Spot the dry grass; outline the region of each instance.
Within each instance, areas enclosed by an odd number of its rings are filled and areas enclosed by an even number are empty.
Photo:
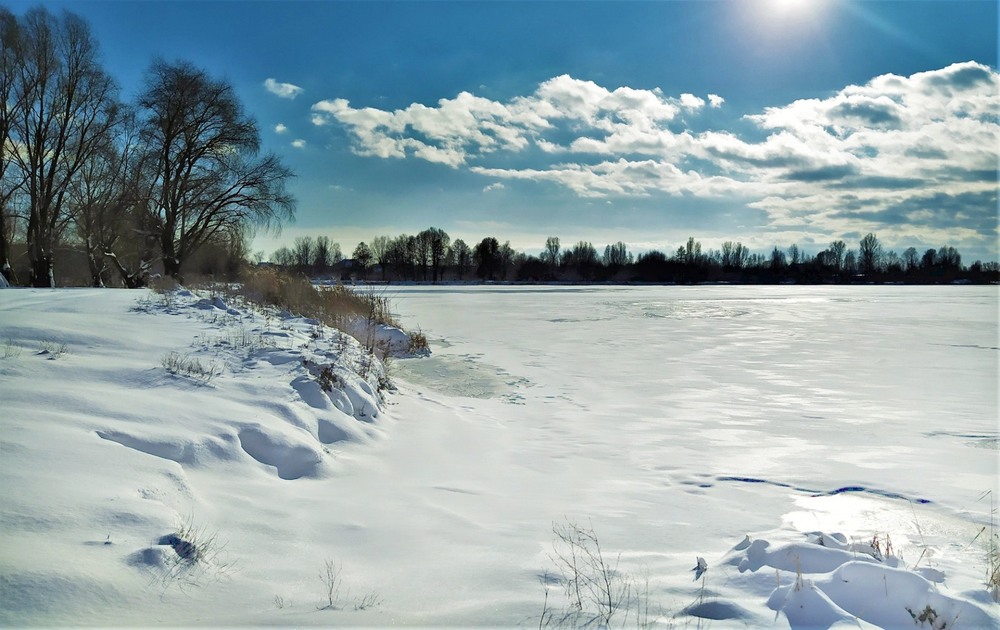
[[[253,268],[245,271],[242,283],[211,287],[216,291],[222,291],[229,297],[238,296],[255,304],[275,307],[293,314],[318,320],[322,324],[351,332],[351,323],[359,321],[376,324],[398,325],[391,316],[391,306],[387,297],[378,293],[357,291],[341,285],[317,288],[304,276],[291,274],[268,268]]]
[[[429,350],[429,344],[426,335],[418,329],[417,331],[409,334],[410,342],[408,350],[410,354],[419,354]]]
[[[161,359],[161,364],[167,372],[176,375],[184,375],[193,377],[207,384],[211,382],[215,377],[222,373],[222,367],[214,362],[203,363],[197,358],[171,351],[164,355]]]
[[[51,338],[50,338],[39,341],[37,354],[42,355],[46,355],[51,359],[56,359],[68,353],[68,344],[64,342]]]
[[[655,624],[659,615],[650,608],[650,588],[648,574],[640,581],[619,570],[620,554],[612,558],[604,553],[594,529],[568,521],[564,524],[553,523],[554,538],[552,559],[556,564],[559,575],[545,574],[542,579],[545,597],[538,628],[585,627],[611,628],[633,626],[644,630]],[[565,607],[553,607],[549,603],[547,586],[552,583],[562,583],[567,601]]]
[[[175,533],[162,537],[159,542],[169,546],[174,550],[174,554],[164,567],[161,577],[164,589],[175,585],[183,591],[193,587],[200,587],[205,581],[219,581],[232,575],[236,570],[235,561],[230,560],[225,552],[226,543],[220,539],[217,531],[211,531],[195,525],[191,516],[179,524]]]
[[[996,518],[997,510],[992,491],[987,491],[980,495],[978,500],[983,501],[989,498],[989,525],[982,528],[972,541],[970,545],[985,535],[984,549],[986,558],[986,588],[995,602],[1000,602],[1000,534],[996,526]]]
[[[8,337],[0,353],[0,358],[7,359],[15,359],[21,356],[22,348],[10,337]]]

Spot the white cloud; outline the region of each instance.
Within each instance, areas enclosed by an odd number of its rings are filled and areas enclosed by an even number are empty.
[[[293,99],[305,90],[302,88],[290,83],[279,82],[272,78],[267,78],[263,84],[266,90],[275,95],[282,98]]]
[[[296,139],[291,142],[291,146],[298,149],[302,149],[305,148],[306,144],[307,144],[305,140],[301,139]]]
[[[282,123],[279,123],[275,125],[274,130],[276,133],[281,134],[285,133],[288,129],[287,126]]]
[[[483,192],[486,193],[493,191],[506,189],[506,186],[501,182],[495,182],[490,184],[483,188]]]
[[[845,226],[866,216],[873,223],[894,221],[914,233],[933,221],[958,228],[970,212],[995,232],[996,149],[1000,144],[1000,77],[991,67],[971,62],[908,76],[882,75],[862,85],[852,85],[824,98],[802,99],[746,117],[767,135],[763,140],[749,140],[723,128],[698,132],[682,129],[680,114],[694,115],[704,110],[707,101],[686,92],[671,98],[658,89],[608,88],[565,75],[546,80],[531,93],[502,103],[464,92],[430,106],[416,103],[395,111],[353,107],[344,99],[318,101],[311,107],[314,125],[339,124],[348,130],[356,154],[384,158],[418,158],[502,180],[514,179],[556,184],[587,198],[666,195],[741,200],[790,226],[821,222]],[[501,166],[491,156],[500,153],[533,161],[530,169]],[[971,207],[949,214],[940,208],[958,207],[955,200],[970,200]],[[718,109],[726,101],[722,96],[708,94],[707,106]]]
[[[673,144],[664,125],[676,117],[682,107],[695,107],[700,99],[682,104],[681,99],[664,97],[660,90],[641,90],[623,87],[610,91],[594,83],[563,75],[541,83],[533,94],[502,103],[463,92],[452,99],[440,99],[434,108],[417,103],[393,112],[371,108],[354,108],[344,99],[322,100],[312,106],[313,124],[322,125],[335,121],[347,127],[354,139],[354,151],[360,155],[401,158],[410,155],[456,167],[498,151],[518,152],[534,146],[548,152],[608,153],[617,149],[601,144],[606,141],[618,147],[631,129],[644,135],[638,142],[651,146],[666,147]],[[580,136],[580,142],[561,144],[548,139],[568,127],[583,132],[591,130],[607,137]],[[597,143],[588,144],[587,138]]]
[[[705,104],[705,100],[688,93],[681,94],[680,101],[682,106],[688,109],[695,110],[702,108]]]

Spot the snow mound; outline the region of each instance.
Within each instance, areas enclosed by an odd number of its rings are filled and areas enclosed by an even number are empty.
[[[290,432],[278,432],[260,427],[249,427],[239,432],[239,439],[243,450],[254,459],[265,465],[274,467],[281,479],[292,480],[304,477],[316,477],[323,468],[323,452],[315,445],[309,443]]]
[[[103,439],[114,442],[139,452],[175,462],[182,465],[201,466],[214,461],[234,459],[231,441],[224,437],[206,436],[199,440],[166,436],[155,430],[143,435],[119,431],[97,430],[96,434]]]
[[[425,356],[430,354],[430,350],[426,348],[414,349],[411,334],[397,327],[381,323],[371,323],[365,320],[356,320],[348,325],[349,331],[353,336],[378,350],[382,356],[405,357]]]
[[[239,315],[241,311],[229,307],[225,301],[220,296],[211,296],[213,297],[200,299],[191,306],[200,310],[219,310],[225,312],[230,315]],[[188,291],[178,292],[178,297],[190,297],[192,294]]]
[[[719,621],[728,620],[737,620],[749,623],[757,621],[757,617],[752,613],[736,603],[723,600],[713,599],[696,603],[688,606],[681,611],[685,614],[704,619]]]
[[[747,538],[732,549],[722,562],[737,567],[740,573],[755,573],[763,569],[775,573],[777,581],[781,582],[782,572],[786,572],[788,583],[777,585],[767,599],[767,607],[784,615],[792,628],[829,628],[843,624],[858,627],[858,620],[884,628],[911,627],[950,628],[959,624],[964,627],[978,628],[993,627],[996,620],[974,602],[951,595],[943,585],[944,573],[933,569],[925,573],[936,579],[930,581],[919,570],[902,567],[900,559],[888,554],[883,555],[877,547],[862,543],[848,543],[846,537],[838,533],[811,532],[806,535],[807,541],[772,546],[768,540]],[[713,616],[713,610],[688,612],[694,615],[711,619],[740,618],[736,616]]]

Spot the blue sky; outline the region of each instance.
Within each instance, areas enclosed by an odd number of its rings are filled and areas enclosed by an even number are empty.
[[[291,186],[298,199],[297,221],[278,236],[259,235],[253,246],[267,253],[301,235],[328,235],[349,253],[359,241],[437,226],[472,243],[490,234],[526,252],[540,249],[548,235],[603,244],[623,240],[633,249],[674,249],[690,235],[715,248],[724,240],[739,240],[757,250],[794,244],[813,254],[840,237],[854,248],[862,235],[874,231],[889,248],[957,246],[966,261],[997,258],[997,159],[1000,143],[997,55],[997,1],[866,2],[843,0],[665,1],[661,2],[44,2],[51,9],[69,8],[87,19],[101,44],[105,65],[132,98],[153,55],[185,59],[231,81],[260,126],[265,148],[279,153],[298,175]],[[7,4],[18,14],[35,2]]]

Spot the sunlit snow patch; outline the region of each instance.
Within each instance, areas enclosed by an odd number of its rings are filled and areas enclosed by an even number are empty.
[[[777,584],[766,601],[769,608],[784,615],[792,628],[826,628],[843,623],[856,626],[859,620],[881,627],[909,627],[950,628],[959,624],[970,628],[991,627],[995,620],[974,602],[950,596],[946,588],[903,566],[899,559],[869,544],[848,542],[847,537],[837,533],[811,532],[800,542],[773,545],[769,540],[745,538],[724,559],[724,563],[736,567],[740,573],[774,572]]]

